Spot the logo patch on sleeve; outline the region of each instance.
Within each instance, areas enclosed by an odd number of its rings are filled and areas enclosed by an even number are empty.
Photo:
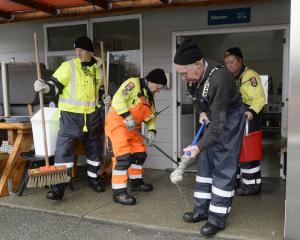
[[[134,83],[130,82],[129,82],[122,91],[122,95],[124,96],[128,95],[129,91],[130,91],[135,87]]]
[[[135,87],[134,83],[130,82],[125,86],[125,89],[126,91],[130,91]]]
[[[250,82],[253,87],[257,87],[258,83],[255,77],[251,77],[253,78],[250,78]]]

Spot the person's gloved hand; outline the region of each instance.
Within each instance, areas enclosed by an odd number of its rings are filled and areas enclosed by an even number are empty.
[[[153,131],[149,131],[147,135],[148,140],[148,144],[149,146],[153,146],[155,142],[155,136],[156,136],[154,132]]]
[[[246,110],[245,115],[248,121],[251,121],[253,119],[253,115],[252,112],[248,111],[247,112]]]
[[[197,145],[189,145],[189,146],[183,149],[183,150],[185,153],[189,152],[192,154],[188,157],[192,158],[195,158],[200,152],[200,150]]]
[[[126,117],[124,121],[125,125],[130,131],[134,130],[135,126],[135,122],[132,115],[130,115]]]
[[[34,85],[34,89],[36,92],[40,92],[40,91],[46,94],[50,92],[50,88],[48,84],[47,85],[43,79],[39,79],[35,81]]]
[[[109,95],[105,96],[107,95],[103,95],[102,98],[103,103],[107,106],[110,106],[111,104],[111,96]]]
[[[204,123],[204,120],[207,125],[208,123],[209,125],[210,121],[208,118],[206,113],[205,112],[201,112],[199,116],[199,123],[202,123],[200,124]]]

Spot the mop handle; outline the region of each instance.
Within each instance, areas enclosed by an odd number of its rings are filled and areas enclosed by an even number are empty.
[[[204,129],[206,124],[205,125],[205,121],[204,121],[197,132],[197,133],[193,140],[191,145],[194,146],[196,145],[199,140],[202,133]],[[191,152],[189,151],[188,151],[184,153],[186,154],[184,155],[191,156]]]
[[[249,132],[249,122],[248,118],[246,118],[245,129],[245,136],[248,136]]]

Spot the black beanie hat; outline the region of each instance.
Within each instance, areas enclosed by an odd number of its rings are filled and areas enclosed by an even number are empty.
[[[231,48],[227,49],[224,53],[224,57],[226,57],[226,56],[231,54],[239,57],[242,59],[243,59],[243,56],[241,51],[240,48],[236,47]]]
[[[156,69],[155,69],[149,72],[146,76],[146,80],[150,82],[158,84],[165,85],[167,84],[167,80],[164,70],[158,68]]]
[[[76,48],[80,48],[90,52],[94,52],[93,44],[91,40],[86,36],[81,36],[77,38],[76,39],[74,42],[74,49]]]
[[[197,44],[192,39],[188,38],[189,39],[185,39],[176,51],[176,53],[174,59],[174,63],[180,65],[185,65],[192,64],[200,60],[204,57],[203,54]]]

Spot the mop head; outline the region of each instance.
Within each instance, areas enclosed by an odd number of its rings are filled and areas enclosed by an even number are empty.
[[[170,179],[173,184],[177,184],[181,182],[183,178],[183,174],[186,168],[194,162],[193,159],[195,158],[190,158],[189,156],[185,155],[184,154],[181,158],[181,160],[178,167],[171,173],[170,178]]]
[[[58,184],[62,183],[66,183],[70,181],[70,177],[67,174],[67,168],[64,166],[45,166],[38,168],[34,169],[30,169],[28,170],[29,180],[26,186],[29,188],[40,187],[41,187]]]

